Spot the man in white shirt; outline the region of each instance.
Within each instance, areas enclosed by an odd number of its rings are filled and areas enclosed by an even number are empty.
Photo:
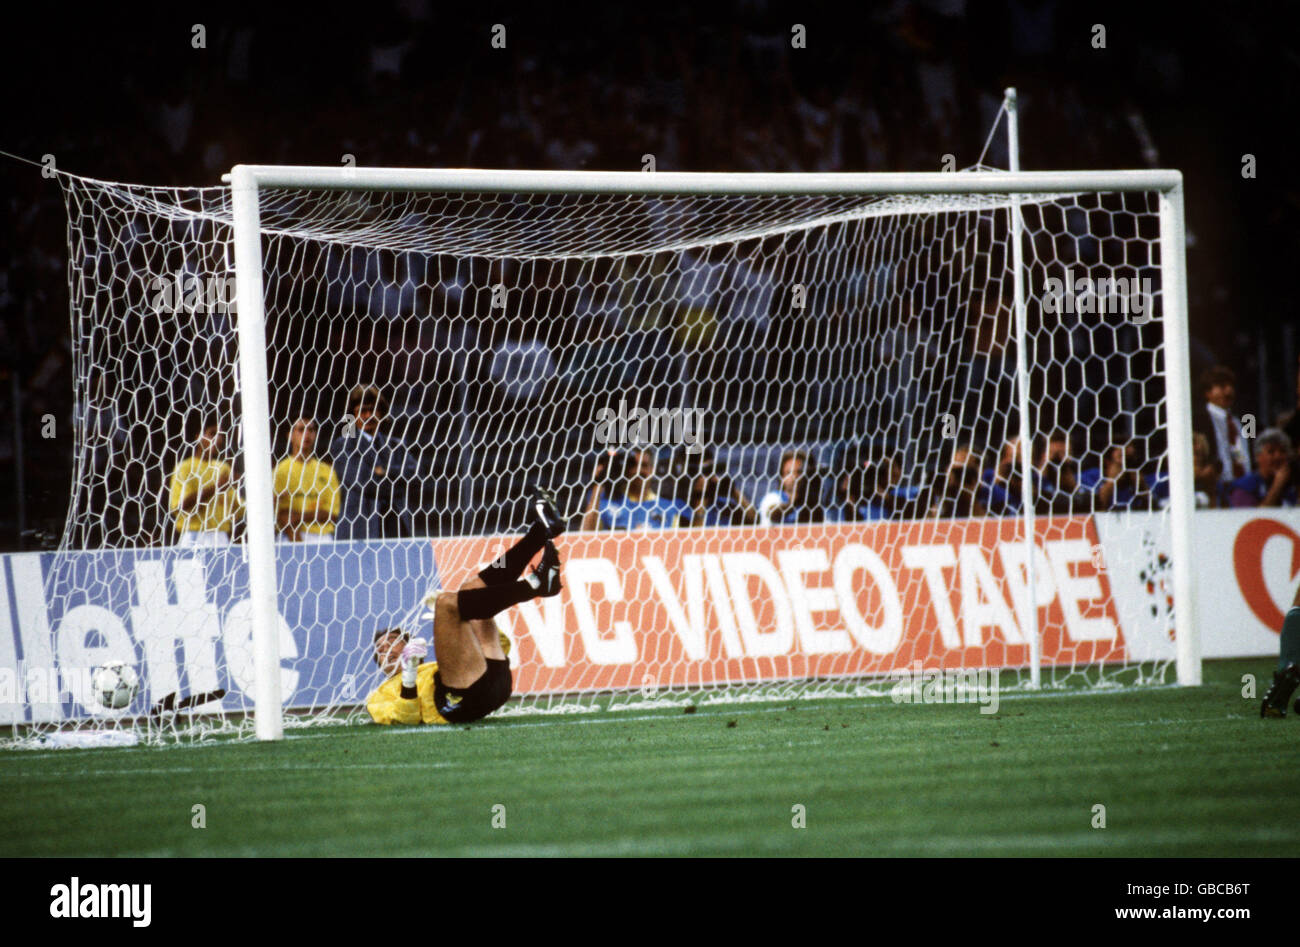
[[[1235,399],[1235,374],[1226,366],[1215,366],[1204,373],[1201,384],[1206,400],[1206,408],[1214,433],[1213,453],[1220,463],[1220,482],[1231,482],[1250,472],[1251,466],[1242,435],[1240,421],[1230,412]]]
[[[802,450],[785,450],[780,459],[780,482],[778,488],[766,494],[758,504],[758,520],[764,525],[776,525],[790,523],[822,522],[823,516],[815,491],[814,478],[816,474],[815,466],[808,453]]]

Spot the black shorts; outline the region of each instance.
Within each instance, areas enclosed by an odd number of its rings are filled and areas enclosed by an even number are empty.
[[[481,719],[503,706],[512,694],[513,680],[508,659],[485,658],[487,665],[486,671],[468,688],[450,688],[443,683],[440,670],[435,672],[435,700],[437,712],[450,723],[467,723]]]

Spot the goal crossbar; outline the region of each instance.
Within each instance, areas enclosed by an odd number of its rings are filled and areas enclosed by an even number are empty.
[[[313,189],[547,193],[789,195],[845,194],[912,194],[1045,193],[1066,191],[1153,192],[1168,193],[1182,188],[1182,174],[1175,170],[1055,171],[954,173],[948,172],[887,173],[742,173],[545,171],[473,169],[436,169],[239,165],[221,179],[238,187],[241,180],[258,186]]]

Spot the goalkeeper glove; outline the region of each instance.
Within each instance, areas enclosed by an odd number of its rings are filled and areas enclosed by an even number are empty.
[[[403,649],[401,656],[401,681],[403,689],[416,687],[418,667],[428,652],[428,643],[422,638],[417,637],[409,641]]]

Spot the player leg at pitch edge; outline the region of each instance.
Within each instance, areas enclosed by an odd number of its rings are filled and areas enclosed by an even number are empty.
[[[1261,718],[1285,718],[1287,704],[1300,683],[1300,590],[1298,590],[1292,605],[1285,616],[1280,635],[1280,646],[1278,663],[1270,686],[1263,699],[1261,707]],[[1300,714],[1300,701],[1296,701],[1295,713]]]
[[[375,635],[375,661],[389,678],[366,699],[371,718],[378,724],[461,724],[479,720],[500,708],[511,697],[513,681],[508,659],[510,642],[497,626],[493,617],[507,608],[536,597],[550,597],[560,593],[560,558],[552,540],[566,530],[565,520],[558,514],[552,495],[540,490],[530,504],[530,528],[520,540],[453,592],[435,590],[424,599],[433,623],[434,662],[423,662],[429,651],[426,639],[409,637],[399,629],[382,630]],[[542,551],[541,559],[526,577],[520,578],[535,554]]]

